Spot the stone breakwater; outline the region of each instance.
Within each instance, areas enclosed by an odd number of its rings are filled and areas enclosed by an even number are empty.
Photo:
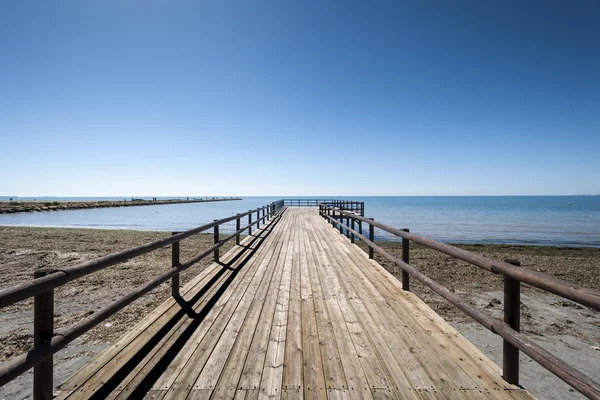
[[[87,201],[81,202],[53,201],[17,202],[0,202],[0,214],[5,214],[27,212],[42,212],[68,210],[120,207],[126,207],[169,204],[192,203],[241,200],[241,198],[234,197],[230,198],[210,198],[200,199],[177,199],[161,200],[155,199],[151,200],[137,199],[118,201]]]

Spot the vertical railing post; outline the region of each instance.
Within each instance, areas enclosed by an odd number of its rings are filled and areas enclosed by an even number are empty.
[[[54,332],[54,289],[34,295],[34,348],[52,339]],[[43,361],[34,366],[34,372],[33,395],[34,400],[53,400],[53,356],[51,355]],[[42,277],[54,272],[54,270],[40,270],[34,272],[34,279]]]
[[[257,231],[260,227],[260,212],[259,210],[256,211],[257,213],[256,219],[257,223]]]
[[[350,227],[350,218],[348,215],[346,218],[346,226],[349,227]],[[349,239],[351,234],[349,229],[346,229],[346,235]]]
[[[355,230],[355,220],[353,217],[351,220],[351,227],[353,231]],[[351,232],[351,243],[355,243],[355,237],[354,233],[355,232]]]
[[[249,210],[248,218],[248,222],[249,228],[248,227],[249,232],[249,236],[252,235],[252,225],[251,227],[252,221],[252,210]]]
[[[374,226],[371,224],[369,224],[369,239],[372,243],[374,240]],[[374,257],[374,251],[373,247],[369,246],[369,259],[373,259]],[[372,221],[374,221],[374,219],[372,218],[368,218]]]
[[[172,268],[176,268],[180,263],[180,241],[175,242],[171,245],[172,251]],[[178,273],[172,277],[171,282],[171,290],[173,298],[179,298],[180,296],[179,290],[180,284],[180,274]],[[172,232],[172,235],[178,234],[180,232]]]
[[[214,244],[220,243],[219,242],[219,225],[215,225],[214,230]],[[213,257],[214,261],[218,263],[219,261],[219,252],[220,248],[218,248],[214,250],[214,255]],[[215,222],[217,221],[219,220],[215,220]]]
[[[236,232],[240,232],[239,231],[241,227],[241,221],[239,215],[241,214],[237,213],[238,217],[236,220]],[[236,245],[239,245],[240,243],[240,234],[238,233],[236,237]]]
[[[342,234],[343,234],[343,228],[342,226],[344,219],[343,213],[340,210],[340,215],[339,220],[340,224],[339,225],[339,233]]]
[[[506,276],[504,278],[504,322],[516,331],[520,332],[520,281]],[[511,384],[519,385],[519,350],[505,339],[503,341],[503,379]],[[521,266],[520,261],[508,259],[504,262],[517,266]]]
[[[402,238],[402,259],[407,265],[410,261],[410,252],[409,243],[410,243],[408,239]],[[403,269],[402,272],[402,289],[406,291],[410,291],[410,276],[408,272]],[[409,229],[404,228],[402,231],[409,232]]]

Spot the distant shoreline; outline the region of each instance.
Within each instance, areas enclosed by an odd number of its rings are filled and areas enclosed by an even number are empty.
[[[115,201],[43,201],[18,201],[0,202],[0,214],[26,213],[86,209],[102,208],[125,207],[143,206],[172,204],[228,201],[243,200],[238,197],[218,198],[220,197],[192,198],[188,198],[184,199],[159,199],[155,198],[150,200],[135,198],[131,198],[131,200]]]

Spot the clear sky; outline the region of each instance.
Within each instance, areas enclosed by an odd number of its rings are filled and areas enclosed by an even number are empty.
[[[38,196],[297,195],[454,195],[583,194],[600,193],[600,3],[596,0],[552,1],[294,1],[45,1],[0,1],[0,195]]]

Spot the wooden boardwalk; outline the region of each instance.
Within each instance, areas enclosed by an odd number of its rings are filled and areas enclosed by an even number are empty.
[[[401,284],[382,267],[323,220],[314,208],[288,208],[280,219],[271,221],[197,276],[181,291],[183,300],[168,299],[112,346],[104,351],[58,388],[56,394],[58,399],[101,398],[203,399],[302,398],[399,398],[506,399],[531,397],[527,392],[504,382],[497,366],[412,293],[402,291]]]

